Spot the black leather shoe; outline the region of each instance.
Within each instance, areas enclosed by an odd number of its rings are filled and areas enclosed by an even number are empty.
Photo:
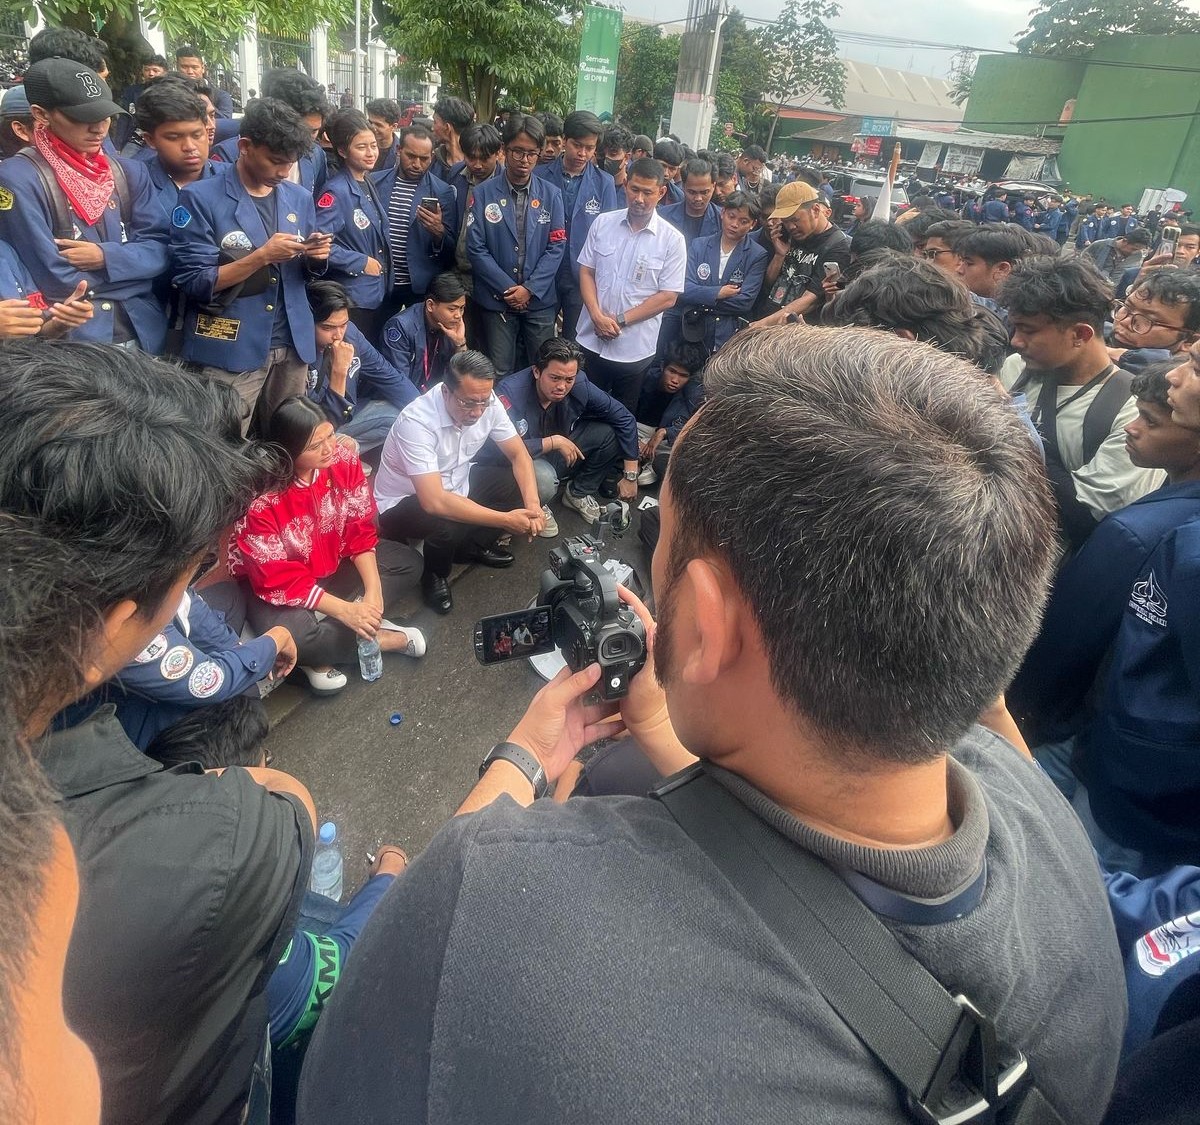
[[[602,499],[611,500],[615,499],[618,494],[618,482],[616,478],[605,480],[598,489],[598,494]]]
[[[450,587],[446,578],[434,575],[427,575],[422,578],[422,589],[425,601],[434,611],[440,614],[448,614],[454,606]]]
[[[494,545],[490,547],[476,547],[468,553],[468,561],[494,568],[505,568],[511,566],[515,560],[514,555],[506,549]]]

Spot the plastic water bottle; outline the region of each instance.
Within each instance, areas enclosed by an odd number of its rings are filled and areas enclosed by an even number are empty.
[[[357,646],[361,677],[364,681],[373,682],[381,677],[383,669],[383,664],[380,646],[376,639],[359,638]]]
[[[320,827],[319,838],[312,865],[310,890],[339,902],[342,896],[344,862],[341,850],[336,841],[337,837],[336,826],[331,822],[326,822]]]

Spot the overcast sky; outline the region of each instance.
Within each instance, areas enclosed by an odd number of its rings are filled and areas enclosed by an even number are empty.
[[[1012,41],[1024,28],[1036,0],[920,0],[902,5],[894,0],[846,0],[839,16],[829,21],[835,28],[884,36],[1011,51]],[[953,51],[936,50],[849,41],[841,43],[843,57],[945,77]],[[641,0],[635,7],[638,17],[660,21],[686,18],[687,0]],[[730,0],[748,17],[770,20],[779,14],[781,0]]]

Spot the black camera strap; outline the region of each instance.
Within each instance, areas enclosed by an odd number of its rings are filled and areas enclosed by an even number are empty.
[[[834,1010],[906,1092],[906,1105],[914,1120],[929,1125],[965,1125],[980,1121],[1001,1125],[1064,1125],[1061,1117],[1037,1090],[1023,1055],[998,1043],[993,1022],[964,996],[953,996],[901,945],[895,936],[827,864],[780,835],[729,793],[697,764],[667,779],[652,792],[779,940],[797,975],[809,979]]]

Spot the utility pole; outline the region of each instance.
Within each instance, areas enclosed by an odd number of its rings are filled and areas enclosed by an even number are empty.
[[[719,71],[722,28],[729,14],[728,0],[690,0],[685,33],[681,40],[679,65],[669,130],[683,142],[696,150],[707,147],[716,105],[715,95]]]

